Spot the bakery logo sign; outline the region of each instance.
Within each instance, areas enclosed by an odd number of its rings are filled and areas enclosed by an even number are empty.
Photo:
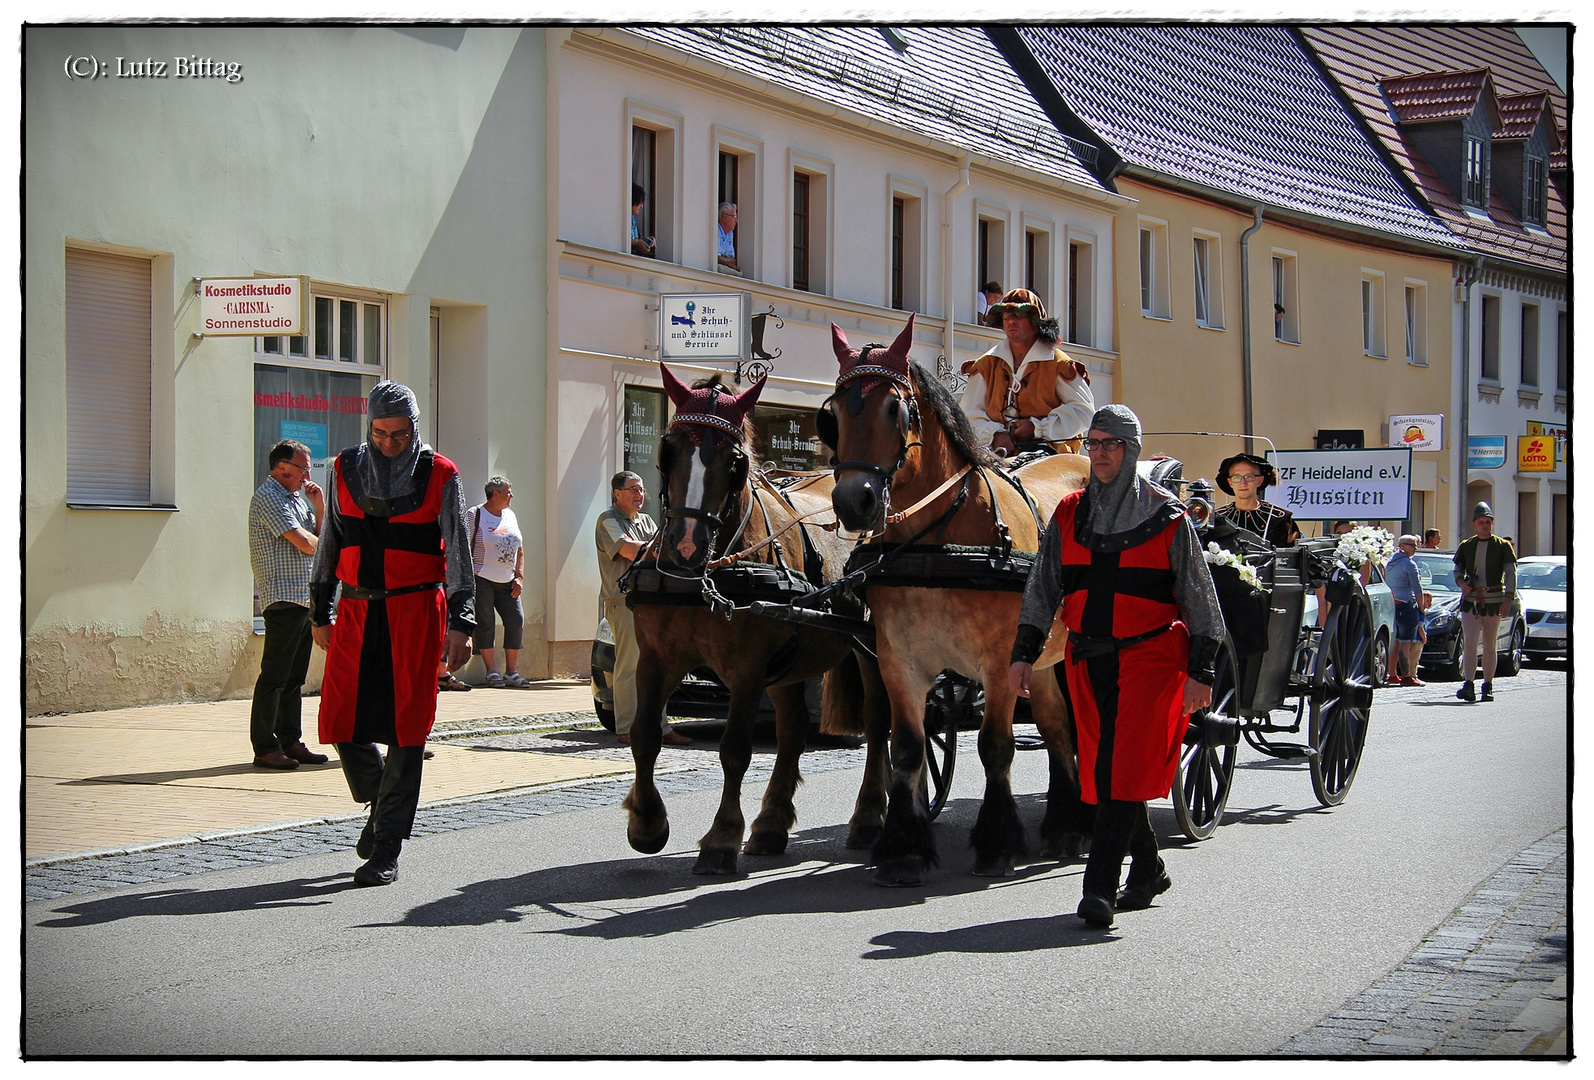
[[[1415,451],[1442,450],[1442,414],[1398,414],[1389,416],[1388,433],[1388,445],[1392,447],[1404,447]]]
[[[201,279],[198,284],[200,336],[299,336],[307,333],[310,295],[308,277],[288,277],[215,278]]]

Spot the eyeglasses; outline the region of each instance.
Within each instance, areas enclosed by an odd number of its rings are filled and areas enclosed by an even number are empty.
[[[1108,452],[1118,452],[1126,446],[1125,440],[1114,438],[1099,439],[1085,438],[1082,442],[1083,449],[1088,452],[1099,450],[1104,450]]]
[[[628,486],[622,489],[624,491],[637,494],[645,494],[645,487],[638,485],[636,486]]]
[[[410,431],[392,432],[383,432],[373,428],[370,432],[371,441],[382,442],[403,443],[411,440],[414,434]]]
[[[1260,482],[1263,477],[1259,474],[1231,474],[1227,478],[1231,483],[1248,484]]]

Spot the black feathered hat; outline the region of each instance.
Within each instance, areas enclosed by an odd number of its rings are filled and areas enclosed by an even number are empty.
[[[1235,495],[1228,478],[1228,473],[1234,464],[1241,461],[1256,465],[1262,476],[1262,482],[1258,489],[1259,495],[1261,491],[1278,483],[1277,473],[1272,465],[1264,458],[1245,453],[1241,453],[1225,459],[1220,463],[1215,483],[1222,491],[1231,496]]]

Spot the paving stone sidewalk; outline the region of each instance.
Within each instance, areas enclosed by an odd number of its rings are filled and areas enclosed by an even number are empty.
[[[1567,1027],[1568,993],[1568,882],[1567,832],[1563,828],[1526,849],[1481,886],[1401,964],[1331,1016],[1280,1046],[1274,1054],[1307,1056],[1570,1057]]]

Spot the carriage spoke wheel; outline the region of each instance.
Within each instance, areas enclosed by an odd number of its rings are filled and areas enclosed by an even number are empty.
[[[1210,836],[1219,824],[1232,786],[1237,750],[1233,731],[1226,737],[1219,726],[1209,722],[1215,717],[1225,717],[1238,723],[1239,718],[1236,679],[1237,666],[1231,643],[1226,637],[1220,648],[1215,662],[1211,705],[1191,715],[1180,753],[1170,796],[1179,828],[1190,840],[1202,840]]]
[[[975,684],[949,678],[938,680],[927,701],[924,719],[925,751],[925,768],[921,774],[921,786],[931,821],[939,814],[948,801],[957,753],[958,719],[967,709],[967,700],[975,691]],[[959,702],[957,696],[961,691],[965,696],[964,702]]]
[[[1365,744],[1376,677],[1374,669],[1375,653],[1371,609],[1364,590],[1358,585],[1354,599],[1333,609],[1323,630],[1312,681],[1309,732],[1310,745],[1315,752],[1309,760],[1314,793],[1324,806],[1339,805],[1344,799],[1356,773]]]

